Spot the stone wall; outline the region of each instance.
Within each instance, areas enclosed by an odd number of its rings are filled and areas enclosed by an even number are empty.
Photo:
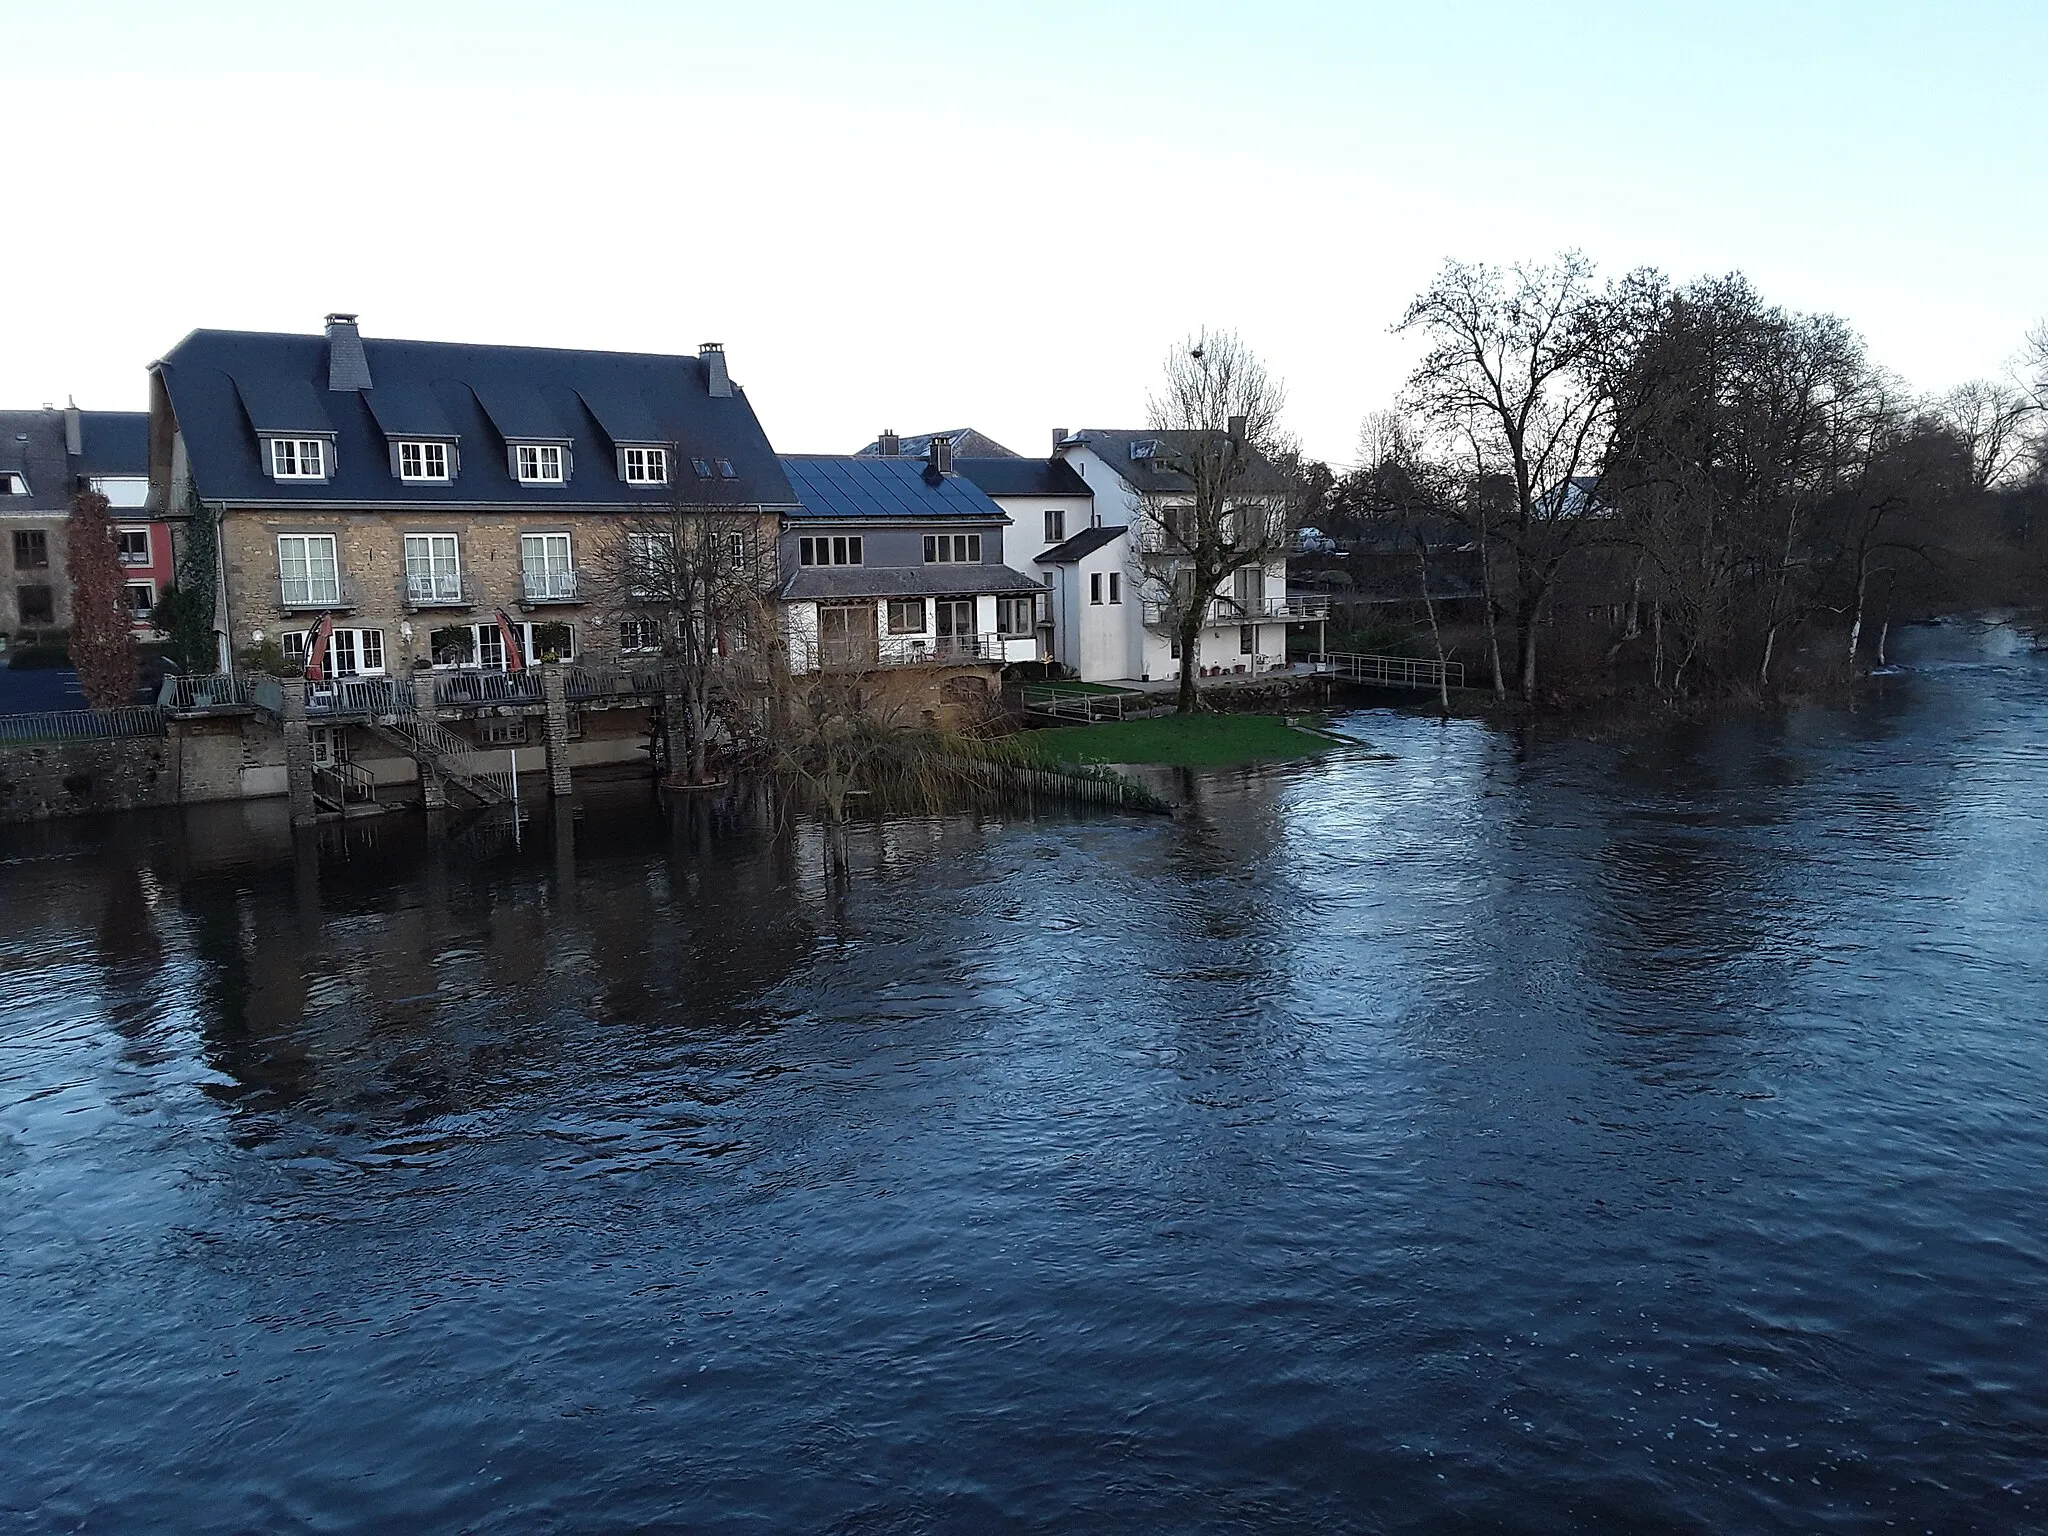
[[[0,746],[0,823],[80,814],[249,798],[285,792],[282,740],[277,731],[249,715],[172,720],[165,738],[120,738]]]

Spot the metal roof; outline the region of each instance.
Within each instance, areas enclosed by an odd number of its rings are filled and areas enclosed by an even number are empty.
[[[780,461],[800,505],[792,517],[841,521],[929,519],[1007,523],[1007,515],[973,482],[960,476],[928,476],[922,461],[900,458],[812,455],[789,455]]]
[[[797,500],[743,391],[713,397],[701,358],[363,338],[372,388],[329,390],[327,339],[321,335],[200,330],[189,334],[158,365],[201,497],[218,502],[374,507],[380,504],[621,509],[665,504],[676,496],[693,505],[792,508]],[[321,482],[277,482],[266,473],[247,400],[253,395],[267,417],[311,398],[336,440],[332,475]],[[582,396],[585,388],[609,406],[634,401],[679,460],[669,486],[629,486],[619,478],[611,436]],[[449,483],[403,483],[392,472],[388,441],[396,435],[459,437],[462,447],[458,472]],[[572,469],[562,485],[520,484],[513,479],[503,441],[511,435],[568,441]],[[732,462],[734,476],[696,477],[687,471],[692,458]],[[306,430],[295,421],[277,430]]]
[[[955,472],[971,480],[988,495],[1087,496],[1091,494],[1086,482],[1073,467],[1061,459],[1028,459],[1012,456],[999,458],[954,458]]]
[[[893,567],[801,567],[786,579],[780,596],[793,601],[826,599],[1040,593],[1045,590],[1042,584],[1001,564],[938,564],[927,566]]]
[[[1068,443],[1084,443],[1130,486],[1141,494],[1168,495],[1191,493],[1193,484],[1187,476],[1168,467],[1175,452],[1205,437],[1220,438],[1222,434],[1148,429],[1110,429],[1088,428],[1069,435]],[[1281,494],[1289,489],[1287,480],[1261,455],[1255,455],[1241,482],[1231,488],[1234,494]],[[1132,458],[1132,443],[1159,443],[1159,458]]]
[[[147,412],[80,411],[81,437],[80,472],[91,475],[146,476],[148,471],[148,436],[149,420]]]
[[[946,437],[951,440],[956,459],[963,455],[974,457],[1015,457],[1014,452],[995,440],[973,428],[959,428],[903,436],[899,436],[897,456],[918,459],[927,457],[933,437]],[[880,440],[876,439],[859,451],[861,456],[880,456]]]
[[[1084,530],[1063,542],[1039,554],[1035,559],[1038,564],[1062,564],[1076,562],[1124,536],[1128,530],[1121,526],[1104,526]]]

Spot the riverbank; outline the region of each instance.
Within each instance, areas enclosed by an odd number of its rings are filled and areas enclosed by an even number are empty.
[[[1203,713],[1191,715],[1167,715],[1081,726],[1039,729],[1019,738],[1024,750],[1048,763],[1134,764],[1183,767],[1229,766],[1256,761],[1280,761],[1316,755],[1332,749],[1339,743],[1297,723],[1297,717],[1231,713]]]

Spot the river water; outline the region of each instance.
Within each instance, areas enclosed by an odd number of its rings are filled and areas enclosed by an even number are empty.
[[[435,841],[397,816],[295,852],[270,805],[4,831],[0,858],[0,1527],[8,1530],[981,1531],[1020,1530],[2011,1531],[2048,1526],[2048,838],[2048,663],[1997,630],[1907,635],[1907,667],[1848,708],[1678,728],[1591,744],[1365,710],[1338,721],[1359,746],[1308,764],[1203,774],[1178,821],[1079,814],[885,821],[855,829],[836,874],[815,831],[706,808],[664,815],[635,788],[586,795],[580,812]]]

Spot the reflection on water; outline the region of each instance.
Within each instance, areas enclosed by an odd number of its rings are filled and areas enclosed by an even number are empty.
[[[1079,815],[882,820],[849,832],[840,869],[816,829],[726,801],[662,809],[631,787],[440,835],[397,817],[294,840],[271,804],[0,833],[0,1417],[0,1511],[29,1529],[1250,1529],[1987,1529],[2042,1526],[2048,1246],[2034,1212],[2047,1169],[2043,839],[2048,665],[2006,632],[1959,628],[1892,637],[1903,669],[1850,709],[1703,723],[1598,745],[1368,711],[1339,722],[1361,746],[1309,764],[1199,775],[1179,821]]]

